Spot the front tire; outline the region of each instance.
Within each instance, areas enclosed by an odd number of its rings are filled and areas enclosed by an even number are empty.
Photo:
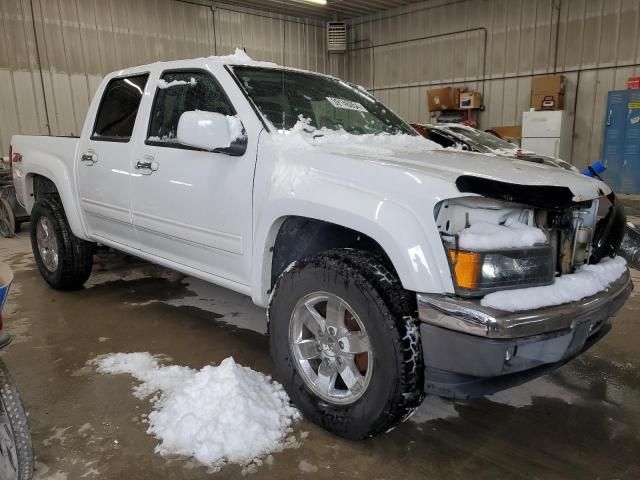
[[[397,279],[378,258],[368,253],[354,250],[338,249],[299,261],[283,273],[277,281],[269,311],[271,352],[277,376],[293,401],[311,421],[334,434],[351,439],[363,439],[387,431],[407,418],[423,400],[423,359],[416,317],[415,296],[404,290]]]
[[[61,290],[71,290],[80,288],[90,276],[93,263],[94,244],[80,239],[73,235],[60,202],[54,198],[41,198],[35,204],[31,213],[30,234],[33,253],[40,272],[45,281],[53,288]]]

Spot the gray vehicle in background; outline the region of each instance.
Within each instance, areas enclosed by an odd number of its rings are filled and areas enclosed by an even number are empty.
[[[451,123],[427,124],[413,123],[412,126],[424,137],[446,148],[458,149],[460,150],[520,159],[554,166],[568,170],[579,171],[576,167],[561,159],[538,154],[530,151],[524,151],[516,145],[487,132],[464,125]]]

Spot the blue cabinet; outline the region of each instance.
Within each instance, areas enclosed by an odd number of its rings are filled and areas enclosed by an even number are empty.
[[[608,168],[602,176],[616,192],[629,193],[640,193],[640,90],[609,91],[606,115],[604,140],[602,156],[602,163]]]

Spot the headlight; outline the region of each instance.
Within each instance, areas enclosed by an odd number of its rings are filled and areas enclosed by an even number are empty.
[[[554,268],[552,250],[549,245],[525,248],[476,252],[457,250],[453,248],[449,248],[449,259],[458,295],[469,297],[485,295],[493,291],[553,284],[554,280]]]

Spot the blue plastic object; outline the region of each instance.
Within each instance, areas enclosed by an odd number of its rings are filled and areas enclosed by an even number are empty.
[[[597,161],[589,167],[584,168],[582,171],[583,174],[590,177],[593,177],[592,169],[598,175],[606,170],[607,167],[603,165],[600,161]]]
[[[13,274],[11,270],[7,264],[0,262],[0,313],[2,312],[6,299],[9,293],[10,287],[13,280]]]

